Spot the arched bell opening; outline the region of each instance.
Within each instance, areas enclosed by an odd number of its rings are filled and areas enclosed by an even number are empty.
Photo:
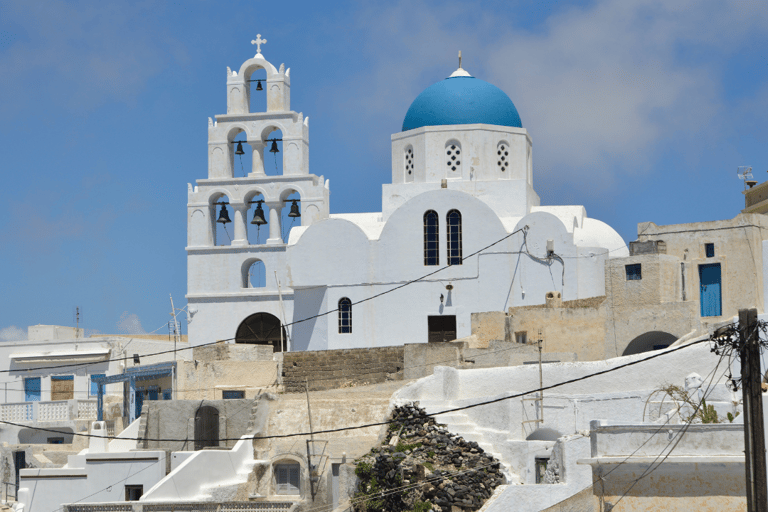
[[[267,112],[267,74],[265,68],[255,68],[245,76],[246,83],[247,99],[250,113]]]
[[[271,345],[276,353],[284,350],[287,346],[287,338],[286,331],[277,317],[265,312],[260,312],[249,316],[241,323],[237,330],[235,339],[236,343],[252,344],[259,345]]]
[[[650,351],[659,350],[666,348],[677,340],[676,335],[661,331],[650,331],[634,338],[625,349],[622,355],[632,355]]]
[[[281,197],[283,204],[281,212],[282,239],[286,244],[289,238],[291,229],[295,226],[301,226],[301,197],[298,191],[292,190],[285,190]]]
[[[240,130],[233,138],[230,142],[230,152],[232,156],[233,172],[233,177],[245,177],[253,171],[253,148],[248,142],[247,136],[245,132]]]
[[[261,193],[256,193],[255,195],[246,197],[246,202],[248,206],[246,217],[248,223],[247,228],[248,241],[249,245],[257,245],[264,244],[269,236],[269,228],[268,224],[269,218],[269,208],[264,204],[265,200]]]
[[[226,246],[231,245],[233,237],[234,231],[232,222],[234,218],[234,211],[227,195],[221,193],[212,195],[209,201],[209,216],[211,223],[212,240],[215,246]]]
[[[266,267],[262,260],[249,260],[244,266],[244,273],[243,280],[244,288],[262,288],[266,287]]]
[[[262,131],[262,136],[264,171],[266,175],[272,176],[285,174],[284,173],[283,131],[278,127],[274,126],[270,126]]]

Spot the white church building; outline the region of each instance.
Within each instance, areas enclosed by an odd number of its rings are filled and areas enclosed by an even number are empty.
[[[629,255],[624,240],[606,223],[587,217],[584,206],[542,206],[533,184],[532,140],[510,98],[498,88],[460,69],[419,94],[405,114],[401,131],[391,136],[392,180],[382,188],[382,212],[330,214],[328,179],[309,173],[309,119],[290,109],[290,69],[276,68],[261,55],[262,37],[257,37],[258,52],[235,72],[227,68],[227,113],[209,121],[208,177],[188,187],[188,266],[189,340],[192,346],[224,339],[244,343],[272,344],[276,350],[318,350],[375,347],[457,339],[470,335],[470,314],[544,303],[547,291],[561,292],[563,301],[605,295],[605,260]],[[266,111],[252,112],[254,94],[266,94]],[[272,168],[268,152],[281,159],[282,173],[268,176]],[[283,235],[287,219],[301,222]],[[241,158],[250,154],[251,165],[245,173]],[[261,240],[261,225],[269,234]]]

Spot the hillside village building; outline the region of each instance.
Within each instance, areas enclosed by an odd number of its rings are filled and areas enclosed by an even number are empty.
[[[227,70],[227,113],[210,120],[208,176],[188,188],[188,271],[189,335],[192,346],[227,338],[242,343],[272,344],[276,350],[318,350],[385,346],[463,338],[471,333],[471,312],[502,311],[515,306],[542,304],[548,291],[560,292],[564,301],[605,295],[605,261],[629,255],[624,241],[609,225],[588,217],[583,206],[541,206],[533,185],[532,140],[510,98],[498,88],[471,75],[460,67],[449,77],[423,91],[407,110],[401,132],[392,135],[392,182],[383,186],[381,213],[330,214],[328,180],[309,172],[309,119],[290,109],[290,69],[276,68],[259,52],[236,71]],[[267,175],[266,149],[282,157],[282,175]],[[281,210],[291,208],[286,219],[302,221],[282,239]],[[239,178],[239,156],[250,146],[251,172]],[[255,94],[267,94],[267,112],[254,112],[251,106]],[[234,227],[231,242],[221,236],[231,213]],[[270,236],[262,243],[253,236],[266,223]],[[391,290],[417,279],[403,291]],[[266,79],[252,78],[264,69]],[[359,303],[378,294],[376,300]]]
[[[176,357],[147,340],[106,337],[84,339],[51,325],[45,343],[4,345],[16,394],[7,395],[2,414],[37,414],[22,428],[0,430],[5,442],[51,442],[50,425],[61,431],[68,453],[36,452],[32,467],[17,466],[3,477],[20,479],[16,511],[47,512],[60,506],[67,512],[200,510],[224,512],[326,510],[347,511],[356,490],[355,461],[379,442],[391,406],[417,402],[448,428],[498,458],[505,476],[484,511],[603,510],[624,497],[634,480],[682,439],[679,450],[623,503],[631,510],[696,508],[715,498],[723,510],[743,510],[742,406],[701,333],[749,306],[765,312],[768,220],[762,215],[742,214],[731,220],[669,226],[642,223],[629,249],[615,231],[577,206],[541,206],[533,187],[532,144],[514,105],[501,90],[459,69],[418,96],[406,114],[402,131],[392,136],[392,183],[383,186],[382,213],[330,214],[328,181],[308,172],[308,119],[290,109],[290,71],[266,62],[260,51],[227,77],[227,112],[209,123],[209,174],[188,191],[189,344]],[[736,416],[734,424],[685,426],[691,407],[664,394],[674,384],[690,396],[705,397],[719,417]],[[264,149],[282,157],[282,174],[268,176]],[[235,177],[245,146],[251,146],[248,175]],[[253,112],[251,94],[266,94],[267,112]],[[647,363],[638,353],[674,345]],[[44,409],[68,414],[52,423],[39,412]],[[56,366],[64,360],[88,365],[72,371]],[[540,338],[545,364],[529,365],[537,357]],[[282,224],[298,219],[302,224],[285,231]],[[538,384],[557,386],[536,394]],[[2,452],[9,467],[9,445]]]

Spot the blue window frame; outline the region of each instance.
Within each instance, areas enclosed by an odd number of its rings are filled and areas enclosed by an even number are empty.
[[[338,305],[338,315],[339,333],[352,333],[352,304],[349,298],[343,297],[345,298],[340,299]]]
[[[706,243],[705,246],[705,254],[707,258],[711,258],[715,256],[715,250],[714,243]]]
[[[162,392],[162,399],[165,400],[171,400],[172,398],[172,390],[170,389],[164,389]]]
[[[434,266],[439,265],[439,216],[435,211],[430,210],[424,213],[423,219],[424,241],[424,266]]]
[[[625,266],[626,274],[626,280],[642,280],[641,264],[630,264]]]
[[[104,374],[92,374],[90,377],[90,390],[89,394],[92,396],[96,396],[98,393],[98,387],[97,383],[92,380],[95,378],[99,378],[107,376]]]
[[[222,398],[225,399],[243,399],[245,398],[245,394],[244,390],[224,390],[222,393]]]
[[[41,377],[32,377],[30,378],[25,378],[24,381],[25,401],[41,401]]]

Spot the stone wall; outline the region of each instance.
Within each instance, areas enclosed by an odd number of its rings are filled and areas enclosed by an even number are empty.
[[[282,381],[286,392],[300,392],[305,390],[305,382],[308,382],[310,390],[320,390],[382,382],[388,379],[402,379],[404,365],[404,346],[326,351],[290,352],[283,354],[283,362]]]

